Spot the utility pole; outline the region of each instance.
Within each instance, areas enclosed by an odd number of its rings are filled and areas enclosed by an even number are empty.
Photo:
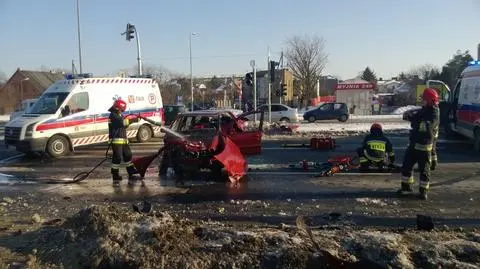
[[[190,79],[191,97],[191,111],[193,111],[194,105],[193,106],[194,100],[194,94],[193,81],[192,56],[192,36],[196,36],[198,34],[194,32],[191,32],[189,36],[189,46],[190,70]]]
[[[138,68],[138,72],[139,76],[141,76],[143,75],[143,71],[141,57],[140,41],[138,31],[134,25],[136,41],[137,49],[137,56]]]
[[[272,84],[271,82],[272,78],[269,78],[268,81],[268,109],[269,121],[271,124],[271,88]],[[270,61],[270,48],[268,45],[268,66],[269,74],[271,73],[270,70],[271,66]]]
[[[253,70],[253,89],[254,107],[254,111],[258,110],[257,109],[257,88],[256,71],[255,60],[251,60],[250,63],[251,66]],[[254,113],[254,122],[258,121],[257,120],[257,113]]]
[[[79,59],[79,66],[80,74],[82,74],[82,57],[81,42],[80,27],[80,23],[79,6],[79,0],[77,0],[76,3],[77,11],[77,31],[78,41]]]

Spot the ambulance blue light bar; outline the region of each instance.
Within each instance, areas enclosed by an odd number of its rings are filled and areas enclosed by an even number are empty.
[[[469,66],[476,65],[480,65],[480,60],[476,60],[478,61],[471,61],[469,62]]]

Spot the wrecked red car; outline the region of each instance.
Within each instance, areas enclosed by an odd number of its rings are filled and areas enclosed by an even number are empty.
[[[227,110],[203,110],[183,113],[179,114],[169,127],[172,132],[165,132],[163,152],[159,167],[159,174],[165,174],[170,166],[174,171],[176,176],[180,178],[194,178],[205,169],[211,173],[211,177],[216,180],[228,179],[233,182],[237,182],[246,174],[247,164],[245,157],[261,154],[261,142],[264,114],[263,110],[253,111],[236,116]],[[250,128],[240,119],[251,113],[260,113],[260,121],[254,128]]]

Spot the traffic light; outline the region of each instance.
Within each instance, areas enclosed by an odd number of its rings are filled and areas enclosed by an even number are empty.
[[[269,74],[271,83],[274,83],[275,81],[275,71],[276,67],[279,63],[274,61],[270,61],[270,63]]]
[[[287,85],[285,84],[281,84],[281,92],[283,96],[286,96],[287,94]]]
[[[128,22],[126,29],[126,40],[129,41],[134,38],[134,36],[135,26],[129,23]]]
[[[253,86],[253,72],[249,72],[251,73],[247,73],[245,77],[245,81],[248,86]]]

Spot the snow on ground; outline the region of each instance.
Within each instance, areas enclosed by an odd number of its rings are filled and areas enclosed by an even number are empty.
[[[10,115],[0,115],[0,122],[8,122],[9,121]]]
[[[354,132],[364,132],[369,131],[370,127],[371,127],[371,123],[342,123],[322,123],[302,124],[295,130],[301,133],[304,132],[325,132],[332,131],[339,132],[337,131]],[[382,124],[383,130],[387,131],[398,130],[410,130],[410,122],[404,121],[406,122],[386,122]]]

